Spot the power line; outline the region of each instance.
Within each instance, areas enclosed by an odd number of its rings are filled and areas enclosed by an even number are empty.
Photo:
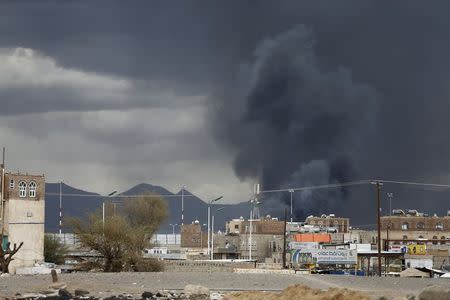
[[[411,185],[416,186],[431,187],[450,188],[450,184],[423,183],[421,182],[399,181],[380,179],[366,179],[368,180],[363,180],[330,184],[289,188],[266,190],[262,190],[259,192],[260,194],[269,193],[286,192],[295,191],[314,190],[336,188],[340,187],[353,186],[368,184],[375,182],[396,184]],[[111,197],[105,196],[107,195],[91,194],[63,193],[62,196],[69,197],[84,197],[113,198],[135,198],[145,196],[145,194],[125,195],[115,195]],[[148,196],[161,197],[196,197],[195,195],[161,194],[148,195]],[[45,195],[49,195],[59,196],[61,193],[45,193]]]
[[[387,183],[396,184],[411,185],[418,186],[431,187],[450,188],[450,184],[423,183],[421,182],[397,181],[392,180],[376,179],[371,179],[367,180],[363,180],[347,182],[332,184],[321,185],[300,187],[292,188],[276,189],[268,190],[261,190],[259,194],[268,193],[284,192],[297,191],[310,190],[325,189],[341,187],[350,186],[369,184],[373,182]]]
[[[425,183],[417,182],[400,181],[386,180],[380,180],[376,179],[378,180],[373,180],[371,181],[376,181],[384,183],[400,184],[409,185],[422,186],[435,187],[439,187],[450,188],[450,185],[446,184]]]
[[[345,182],[341,183],[331,184],[312,186],[300,187],[292,188],[280,189],[266,190],[262,190],[261,189],[260,194],[265,193],[288,192],[292,191],[290,190],[296,191],[311,190],[320,189],[324,189],[340,187],[351,186],[368,184],[372,181],[370,180],[361,180],[359,181]]]
[[[146,194],[126,195],[116,195],[109,197],[105,195],[93,194],[87,194],[63,193],[62,196],[83,197],[87,197],[108,198],[112,199],[117,198],[134,198],[146,196],[149,197],[182,197],[182,195],[161,194],[152,194],[148,195]],[[58,193],[45,193],[45,195],[61,195]],[[184,195],[184,197],[197,197],[194,195]]]

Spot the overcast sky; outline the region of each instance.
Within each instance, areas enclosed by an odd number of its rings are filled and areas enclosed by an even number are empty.
[[[316,184],[381,177],[408,180],[444,181],[449,179],[450,157],[449,121],[450,37],[449,5],[447,1],[424,2],[420,1],[232,1],[210,2],[193,1],[1,1],[0,7],[0,145],[7,147],[7,163],[10,170],[46,174],[48,182],[62,181],[82,189],[105,194],[113,190],[121,191],[142,182],[163,186],[176,193],[184,183],[192,193],[206,199],[224,194],[226,203],[248,200],[253,182],[258,181],[270,188]]]
[[[237,178],[232,169],[232,155],[220,146],[212,136],[206,121],[208,98],[211,92],[207,82],[212,75],[208,65],[211,59],[202,56],[208,53],[208,35],[199,33],[197,42],[192,35],[186,36],[183,32],[184,25],[195,26],[195,14],[175,5],[140,5],[135,7],[109,2],[92,5],[90,1],[46,2],[35,3],[26,1],[21,3],[3,2],[0,9],[0,141],[7,149],[7,163],[10,170],[45,174],[48,182],[63,181],[78,188],[101,193],[108,193],[113,190],[122,191],[142,182],[163,186],[176,193],[183,184],[192,192],[206,199],[223,195],[228,202],[246,201],[250,186]]]

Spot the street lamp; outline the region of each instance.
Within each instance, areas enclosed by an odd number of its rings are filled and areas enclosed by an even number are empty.
[[[184,225],[184,190],[186,189],[186,185],[183,185],[181,189],[181,207],[182,205],[181,210],[181,225]]]
[[[290,189],[288,190],[290,194],[290,221],[292,224],[293,220],[293,197],[294,189]]]
[[[219,197],[208,201],[208,223],[207,221],[208,225],[207,234],[208,235],[207,240],[208,238],[208,248],[207,246],[208,251],[208,255],[211,255],[210,238],[210,221],[211,217],[210,208],[211,204],[220,200],[224,197],[222,196]]]
[[[214,244],[214,220],[215,216],[213,213],[212,218],[212,228],[211,241],[211,245],[210,260],[213,260]],[[223,207],[216,209],[216,212],[222,211],[225,208]]]
[[[392,210],[392,199],[394,195],[392,192],[388,192],[390,193],[387,193],[387,197],[389,198],[389,205],[390,203],[389,208],[390,208],[389,212],[389,216],[391,216]]]
[[[253,224],[253,220],[255,217],[255,213],[254,215],[255,208],[258,209],[257,212],[259,216],[259,210],[258,206],[260,203],[256,197],[255,195],[255,198],[251,199],[250,202],[252,205],[250,212],[249,225],[249,238],[248,242],[249,248],[248,253],[249,251],[249,260],[253,259],[252,258],[252,240]]]
[[[105,202],[103,198],[102,208],[102,216],[103,228],[104,230],[105,218]],[[118,192],[116,191],[114,191],[110,193],[106,196],[104,198],[108,198],[112,196]]]

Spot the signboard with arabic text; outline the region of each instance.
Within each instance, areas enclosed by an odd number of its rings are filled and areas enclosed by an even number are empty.
[[[357,264],[357,250],[341,249],[299,249],[297,250],[291,250],[291,258],[293,264]]]

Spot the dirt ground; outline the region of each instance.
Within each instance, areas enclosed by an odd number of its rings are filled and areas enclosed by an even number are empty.
[[[439,285],[450,289],[450,278],[441,279],[423,278],[359,277],[343,275],[268,274],[244,274],[224,272],[163,272],[161,273],[82,273],[60,274],[60,281],[65,282],[69,291],[80,288],[90,291],[90,295],[101,297],[126,293],[138,297],[145,291],[166,290],[180,291],[188,284],[207,286],[211,291],[223,293],[251,291],[260,291],[280,293],[289,286],[300,285],[319,290],[338,289],[346,289],[363,293],[375,299],[380,296],[391,298],[396,296],[417,295],[423,288],[433,285]],[[10,296],[16,293],[38,292],[47,289],[52,282],[51,275],[14,275],[7,277],[0,277],[0,296]]]
[[[370,300],[371,298],[366,294],[359,292],[346,289],[333,288],[326,290],[310,289],[312,288],[302,285],[295,285],[287,288],[281,293],[265,292],[237,292],[228,294],[224,299],[229,300],[269,300],[273,299],[278,300],[340,300]]]

